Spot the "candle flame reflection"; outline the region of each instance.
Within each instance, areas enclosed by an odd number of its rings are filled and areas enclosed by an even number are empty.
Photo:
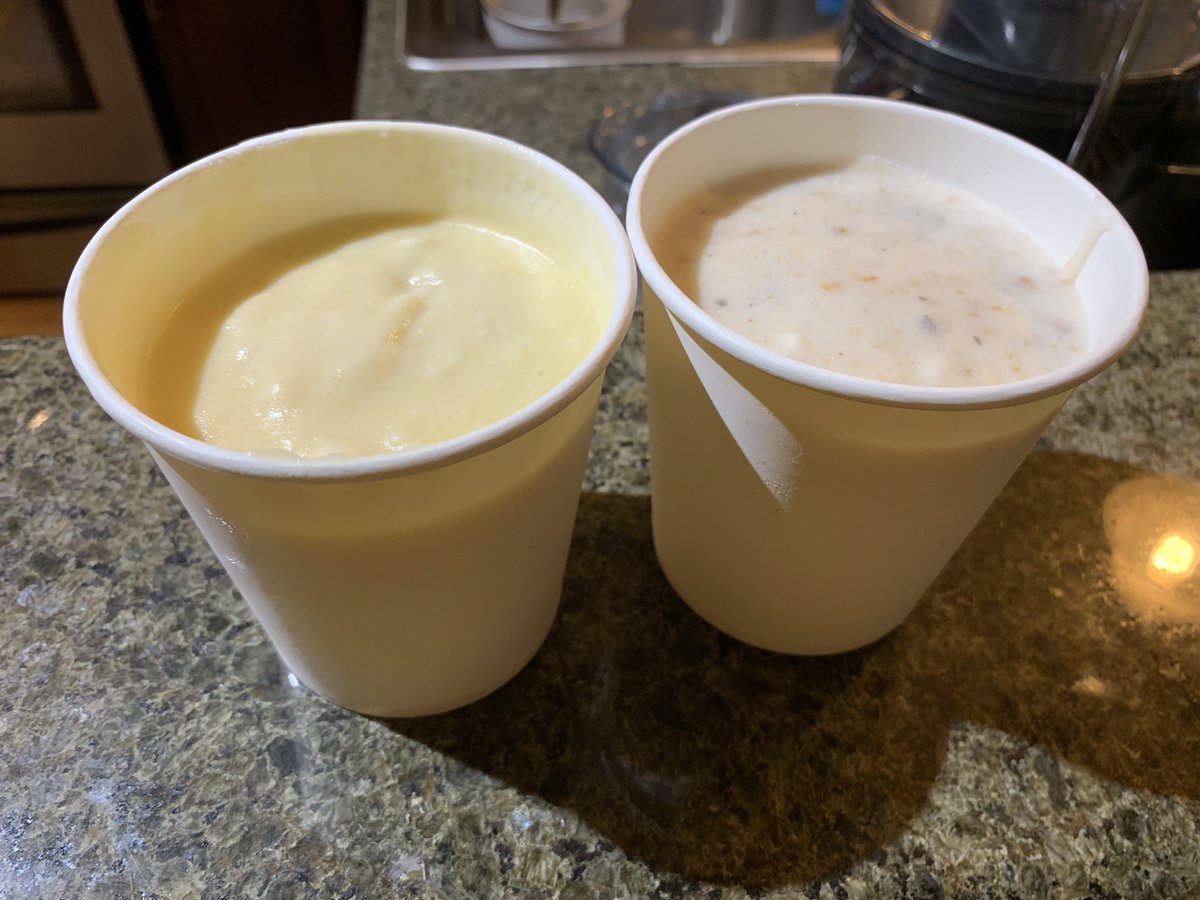
[[[1119,598],[1129,610],[1148,620],[1177,624],[1200,624],[1200,580],[1197,576],[1200,540],[1200,486],[1184,479],[1162,475],[1149,475],[1122,482],[1107,497],[1104,506],[1105,531],[1111,550],[1113,576]]]
[[[1194,572],[1196,560],[1196,550],[1192,541],[1187,537],[1176,532],[1172,532],[1163,536],[1156,545],[1150,556],[1149,567],[1151,574],[1158,573],[1171,579],[1186,578]]]

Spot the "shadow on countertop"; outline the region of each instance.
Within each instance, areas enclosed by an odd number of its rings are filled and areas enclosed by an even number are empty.
[[[508,686],[463,710],[431,718],[389,722],[390,727],[494,777],[574,811],[627,855],[686,878],[758,888],[810,882],[879,855],[921,811],[942,768],[952,727],[965,721],[1003,731],[1049,752],[1038,756],[1049,804],[1063,806],[1071,787],[1057,760],[1088,768],[1105,779],[1157,793],[1200,797],[1200,647],[1194,625],[1138,614],[1122,603],[1129,579],[1113,576],[1123,551],[1109,544],[1114,535],[1134,555],[1177,514],[1200,526],[1199,494],[1191,484],[1088,456],[1038,453],[1028,459],[906,624],[864,650],[827,658],[795,658],[754,649],[720,634],[686,609],[657,567],[651,542],[648,498],[587,493],[582,500],[559,620],[536,659]]]

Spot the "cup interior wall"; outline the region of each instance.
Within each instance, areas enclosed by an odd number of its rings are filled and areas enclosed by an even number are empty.
[[[1058,267],[1068,270],[1076,258],[1083,259],[1075,283],[1084,304],[1095,368],[1111,361],[1136,332],[1144,308],[1146,272],[1140,247],[1118,212],[1094,187],[1046,154],[1010,136],[954,116],[895,101],[837,97],[825,103],[819,98],[749,104],[717,113],[670,138],[641,173],[636,210],[631,208],[631,229],[646,237],[652,255],[655,238],[670,216],[698,185],[712,184],[761,170],[836,166],[866,155],[880,156],[925,173],[971,193],[1000,211],[1031,236]],[[662,271],[642,258],[643,275],[670,309],[692,306]]]
[[[144,356],[181,300],[210,273],[272,239],[339,220],[378,220],[382,227],[454,216],[517,237],[571,268],[572,276],[596,286],[588,293],[598,305],[598,320],[609,321],[622,288],[611,234],[573,184],[547,174],[543,159],[516,145],[458,129],[354,126],[284,133],[216,155],[185,169],[136,198],[107,225],[78,279],[78,313],[82,336],[103,375],[135,408],[142,405]]]

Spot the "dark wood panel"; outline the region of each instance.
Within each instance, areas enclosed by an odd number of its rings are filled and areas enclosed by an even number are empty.
[[[288,127],[352,117],[365,0],[123,0],[122,9],[174,163],[179,164],[252,136]]]

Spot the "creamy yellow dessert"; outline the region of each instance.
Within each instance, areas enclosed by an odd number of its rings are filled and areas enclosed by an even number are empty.
[[[150,413],[168,425],[222,447],[251,452],[282,452],[306,457],[384,453],[446,440],[481,428],[523,408],[559,383],[583,360],[603,328],[587,286],[574,283],[552,259],[520,240],[465,221],[439,218],[361,235],[349,227],[347,241],[309,231],[242,258],[184,299],[149,357]]]
[[[833,169],[805,172],[767,171],[702,191],[687,201],[652,240],[657,258],[676,285],[720,323],[771,350],[827,369],[888,382],[933,386],[987,385],[1024,379],[1062,366],[1083,353],[1087,343],[1084,309],[1075,289],[1034,241],[1001,213],[970,194],[904,166],[866,156]]]

